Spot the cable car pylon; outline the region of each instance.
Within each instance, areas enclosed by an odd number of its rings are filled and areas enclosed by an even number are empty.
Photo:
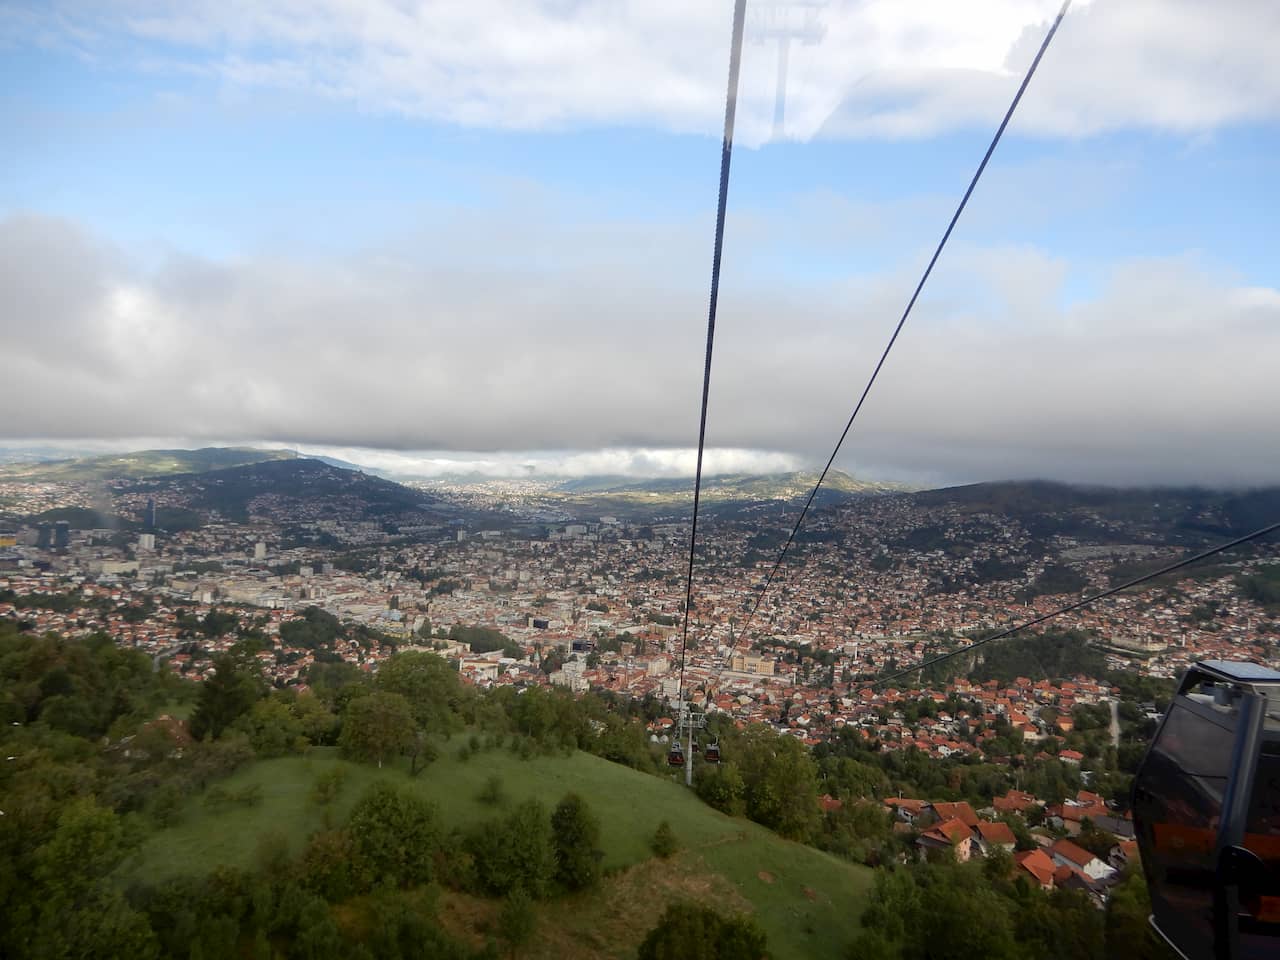
[[[691,711],[686,707],[687,718],[686,723],[687,736],[688,738],[685,753],[686,764],[685,769],[685,783],[686,787],[692,788],[693,782],[693,749],[694,745],[693,734],[694,725]]]
[[[689,787],[693,786],[693,756],[697,748],[696,731],[706,727],[705,713],[695,713],[687,702],[681,700],[677,706],[676,728],[668,754],[668,765],[674,768],[684,767],[685,785]],[[715,747],[715,759],[703,758],[710,762],[719,763],[719,749],[717,740]]]

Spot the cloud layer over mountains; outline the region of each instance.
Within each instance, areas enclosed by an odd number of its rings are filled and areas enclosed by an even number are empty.
[[[706,223],[576,223],[505,229],[476,214],[454,221],[447,232],[341,258],[168,259],[143,265],[65,220],[28,216],[0,221],[0,337],[6,345],[5,437],[18,438],[156,436],[444,451],[610,450],[633,463],[638,448],[668,453],[652,472],[680,472],[678,449],[695,441],[702,351]],[[1274,442],[1274,413],[1280,403],[1280,291],[1244,285],[1193,257],[1115,262],[1096,292],[1068,296],[1072,266],[1034,249],[957,248],[904,334],[849,441],[849,465],[888,475],[956,477],[1046,476],[1095,481],[1262,483],[1280,477],[1280,446]],[[778,285],[740,265],[726,272],[710,413],[709,445],[743,451],[772,451],[774,469],[824,460],[901,309],[913,266],[871,274]],[[739,228],[739,264],[750,265],[751,228]]]

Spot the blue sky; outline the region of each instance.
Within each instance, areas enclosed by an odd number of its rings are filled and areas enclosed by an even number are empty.
[[[34,404],[6,426],[11,439],[253,441],[519,457],[538,450],[625,452],[689,446],[709,251],[730,3],[684,14],[677,4],[565,7],[533,3],[513,29],[484,4],[130,2],[17,4],[0,16],[0,119],[12,140],[0,160],[0,211],[10,304],[5,331],[20,382],[39,384],[48,364],[34,323],[82,343],[93,383],[54,404]],[[1241,482],[1272,480],[1280,462],[1216,428],[1278,398],[1259,357],[1280,338],[1280,271],[1269,248],[1279,214],[1280,73],[1256,38],[1270,12],[1244,0],[1215,7],[1177,2],[1146,22],[1118,0],[1093,0],[1070,13],[929,288],[880,412],[846,465],[883,475],[971,479],[985,471],[1127,481],[1156,476]],[[874,347],[886,337],[1057,4],[1026,0],[993,0],[968,19],[934,6],[836,0],[822,44],[793,49],[787,139],[769,141],[775,64],[769,43],[747,45],[726,249],[723,380],[713,444],[806,462],[821,456]],[[1112,436],[1085,442],[1098,416],[1177,382],[1201,385],[1201,406],[1159,418],[1159,405],[1142,398]],[[1042,395],[1014,406],[971,385],[1056,357]],[[1095,385],[1077,421],[1063,416],[1100,330],[1119,376]],[[139,372],[202,366],[216,350],[220,374],[153,379],[172,401],[140,414]],[[68,284],[56,297],[30,279],[44,262]],[[290,378],[300,358],[326,385]],[[1206,467],[1186,467],[1187,445],[1206,450]],[[1211,351],[1196,348],[1196,325],[1219,338]],[[1133,429],[1160,441],[1135,452]],[[1199,365],[1210,355],[1224,368],[1210,376]]]
[[[705,209],[718,172],[715,138],[628,126],[548,132],[476,129],[293,94],[227,96],[216,81],[154,73],[119,62],[88,63],[68,50],[10,50],[0,63],[4,125],[19,134],[5,157],[0,199],[6,212],[38,211],[73,218],[130,247],[176,246],[200,256],[241,255],[273,243],[351,250],[412,226],[416,207],[443,205],[477,208],[499,204],[505,188],[534,184],[597,215],[633,220]],[[1082,261],[1203,251],[1255,283],[1276,280],[1267,240],[1280,213],[1280,191],[1273,189],[1280,132],[1274,123],[1249,123],[1192,135],[1136,129],[1068,139],[1012,133],[1002,144],[980,199],[1003,195],[994,211],[976,203],[964,231],[974,243],[1033,243]],[[908,140],[826,139],[738,148],[733,184],[734,208],[789,212],[808,194],[830,192],[846,198],[885,205],[909,197],[936,201],[939,212],[955,201],[991,133],[975,124],[974,129]],[[1012,204],[1027,204],[1032,216],[1010,216]],[[1062,193],[1085,202],[1053,202]]]

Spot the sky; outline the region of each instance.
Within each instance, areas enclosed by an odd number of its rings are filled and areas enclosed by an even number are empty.
[[[404,474],[693,474],[732,3],[616,0],[0,0],[0,341],[6,390],[0,425],[3,445],[103,449],[250,443],[324,453]],[[1273,256],[1280,161],[1280,5],[1268,0],[1075,0],[836,463],[855,474],[924,484],[1035,477],[1094,483],[1193,483],[1241,486],[1280,483],[1274,412],[1280,405],[1280,262]],[[835,0],[749,6],[708,419],[711,473],[809,468],[824,463],[1054,13],[1059,0]],[[789,33],[780,119],[778,36]]]

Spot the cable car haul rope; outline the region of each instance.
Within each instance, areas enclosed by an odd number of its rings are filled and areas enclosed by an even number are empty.
[[[694,722],[685,702],[684,689],[695,563],[705,437],[729,179],[745,13],[745,0],[735,1],[713,257],[696,464],[694,495],[681,642],[677,694],[679,727],[675,739],[680,740],[685,728],[691,743]],[[735,633],[731,626],[726,665],[738,640],[744,635],[760,607],[871,390],[963,212],[1072,1],[1064,0],[1019,86],[888,341],[824,467],[768,575],[741,629]],[[692,749],[678,751],[673,747],[668,762],[677,767],[677,751],[686,768],[686,784],[692,783]],[[716,681],[723,674],[724,666],[716,674]]]
[[[1132,805],[1142,861],[1153,906],[1152,923],[1173,948],[1190,960],[1257,960],[1280,957],[1280,673],[1252,664],[1208,661],[1188,669],[1135,777]],[[667,760],[673,768],[684,767],[686,784],[691,785],[696,730],[706,725],[686,701],[685,678],[713,350],[746,1],[735,0],[708,314],[692,518],[680,650],[676,727]],[[736,644],[747,632],[918,299],[1071,3],[1064,0],[911,296],[836,443],[739,630],[730,627],[728,651],[715,679],[721,676]],[[917,665],[874,681],[876,685],[906,676],[1280,530],[1277,522]],[[720,762],[720,744],[715,738],[700,752],[706,764]]]

